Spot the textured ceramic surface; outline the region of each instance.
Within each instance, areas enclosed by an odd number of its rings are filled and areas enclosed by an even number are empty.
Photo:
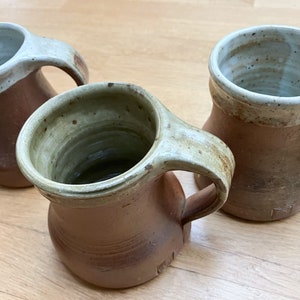
[[[55,97],[44,104],[27,120],[19,136],[17,144],[17,157],[21,169],[26,176],[51,202],[49,212],[49,229],[54,244],[62,260],[72,271],[85,280],[103,287],[118,288],[128,287],[140,284],[158,275],[174,258],[180,250],[189,231],[189,221],[208,215],[221,207],[226,200],[233,172],[234,162],[232,154],[228,147],[217,137],[186,124],[171,113],[154,97],[141,88],[133,85],[122,83],[97,83],[80,87]],[[179,169],[199,173],[210,178],[214,184],[186,199],[178,181],[170,170]]]
[[[247,219],[261,221],[269,221],[288,217],[300,210],[300,66],[300,29],[292,27],[280,26],[259,26],[241,30],[228,35],[218,43],[212,52],[209,65],[210,73],[210,90],[214,104],[211,115],[203,128],[219,137],[233,150],[237,165],[228,200],[223,210],[236,216]],[[198,178],[199,185],[204,186],[204,180]]]
[[[16,24],[8,23],[0,23],[0,108],[1,112],[0,125],[0,185],[12,187],[21,187],[31,185],[23,176],[19,170],[16,162],[15,153],[15,145],[18,133],[26,120],[34,110],[47,100],[56,94],[43,75],[40,68],[47,65],[55,66],[64,70],[75,80],[78,85],[87,83],[88,77],[88,73],[86,65],[80,54],[68,45],[60,41],[43,37],[39,37],[31,33],[24,28]]]

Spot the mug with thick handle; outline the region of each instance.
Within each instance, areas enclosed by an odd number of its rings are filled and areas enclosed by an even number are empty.
[[[17,137],[22,126],[26,120],[36,108],[55,95],[56,93],[44,76],[41,69],[44,66],[55,66],[67,72],[75,81],[79,86],[88,82],[88,70],[86,64],[80,54],[73,48],[64,42],[44,37],[37,36],[18,24],[10,23],[0,23],[0,109],[1,113],[0,124],[0,185],[11,187],[23,187],[31,185],[24,177],[19,170],[16,160],[15,153],[15,146]]]
[[[213,101],[213,108],[210,116],[203,128],[222,139],[231,149],[235,157],[236,168],[227,202],[222,208],[225,212],[241,218],[257,221],[272,221],[288,217],[300,211],[300,38],[300,29],[294,27],[274,25],[265,25],[246,28],[230,34],[222,39],[215,47],[212,52],[209,63],[210,77],[210,90]],[[201,188],[210,183],[200,176],[196,174],[197,182]]]
[[[50,99],[32,114],[22,129],[17,142],[17,157],[20,168],[24,174],[50,202],[48,221],[50,234],[54,245],[61,259],[67,267],[84,280],[102,287],[123,288],[140,284],[160,274],[171,262],[181,249],[190,229],[190,221],[208,215],[221,207],[226,200],[234,168],[234,161],[231,151],[221,140],[211,134],[193,127],[180,120],[163,106],[157,99],[140,87],[124,83],[96,83],[79,87]],[[186,199],[182,187],[172,171],[179,169],[198,173],[212,180],[211,185]]]

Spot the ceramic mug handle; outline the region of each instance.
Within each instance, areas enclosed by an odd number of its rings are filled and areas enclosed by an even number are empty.
[[[35,44],[36,50],[35,52],[31,53],[32,57],[36,60],[36,65],[40,65],[43,66],[48,65],[55,66],[63,70],[67,73],[73,78],[77,85],[81,85],[88,82],[88,69],[86,63],[82,57],[74,48],[67,44],[61,41],[44,37],[32,35],[33,43]]]
[[[160,149],[161,157],[165,170],[183,170],[193,172],[201,175],[210,179],[214,183],[197,192],[186,199],[186,203],[182,215],[182,223],[184,224],[188,222],[205,216],[219,209],[225,202],[227,198],[235,165],[233,154],[223,141],[211,134],[202,130],[196,128],[182,121],[172,114],[169,115],[171,119],[167,128],[163,129],[162,145],[163,149]]]
[[[7,65],[7,70],[2,69],[5,74],[6,83],[4,84],[8,87],[12,85],[32,72],[44,66],[54,66],[63,70],[73,78],[77,85],[82,85],[88,83],[88,68],[82,56],[72,47],[66,43],[58,40],[39,36],[33,34],[24,28],[15,24],[7,24],[12,28],[17,30],[24,35],[24,41],[20,49],[11,61]],[[9,70],[15,70],[12,72]]]

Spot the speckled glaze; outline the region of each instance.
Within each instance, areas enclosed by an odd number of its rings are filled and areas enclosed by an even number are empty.
[[[26,120],[37,107],[56,94],[43,75],[40,68],[47,65],[52,65],[62,69],[72,76],[78,85],[86,83],[88,79],[88,73],[86,65],[81,56],[72,48],[63,42],[34,35],[21,26],[11,23],[0,23],[0,109],[1,113],[0,124],[0,185],[11,187],[23,187],[31,185],[20,172],[16,162],[15,151],[15,145],[18,134],[22,126]]]
[[[213,101],[212,113],[203,128],[219,137],[230,147],[234,154],[236,162],[236,169],[227,203],[221,208],[226,212],[242,218],[258,221],[271,221],[291,216],[300,210],[300,28],[267,25],[243,29],[225,37],[216,45],[211,54],[209,66],[210,74],[210,90]],[[200,187],[206,186],[205,180],[196,175],[197,181]]]
[[[17,159],[22,172],[40,191],[43,195],[51,201],[48,218],[50,235],[60,257],[66,266],[81,278],[91,283],[107,288],[124,288],[140,284],[151,279],[161,273],[171,262],[181,249],[190,229],[190,221],[208,215],[221,207],[226,200],[234,168],[234,162],[232,154],[228,147],[217,137],[184,123],[171,113],[154,97],[138,86],[122,83],[97,83],[83,86],[52,98],[35,111],[23,127],[17,142]],[[186,199],[180,184],[171,170],[185,170],[198,173],[211,179],[213,184]]]

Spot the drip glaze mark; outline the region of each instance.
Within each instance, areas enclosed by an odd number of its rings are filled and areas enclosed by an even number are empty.
[[[88,71],[86,66],[83,61],[80,57],[79,55],[75,54],[74,57],[74,63],[77,68],[83,71],[83,73],[88,74]]]

